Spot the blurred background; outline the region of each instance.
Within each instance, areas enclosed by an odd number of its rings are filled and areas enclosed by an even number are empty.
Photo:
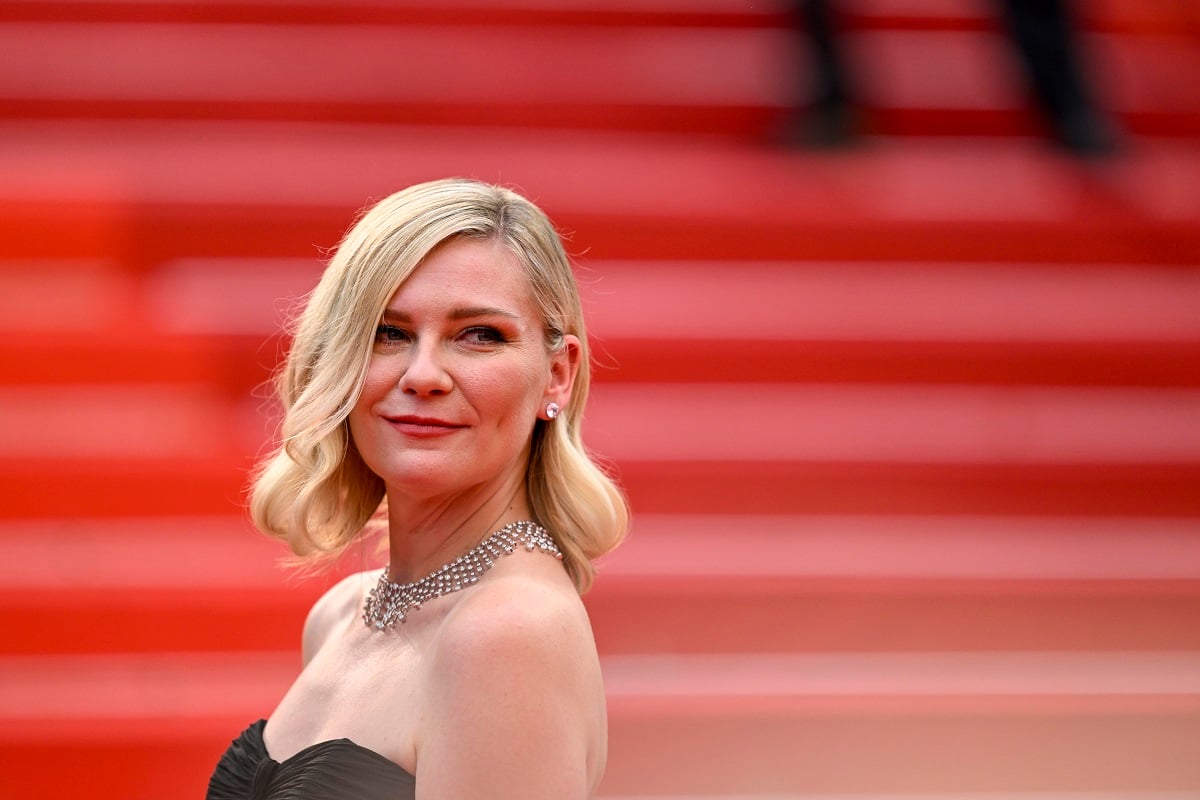
[[[997,2],[848,0],[831,9],[832,38],[814,28],[814,6],[723,0],[4,0],[0,19],[0,798],[198,798],[229,739],[272,708],[297,671],[302,618],[331,578],[296,580],[275,567],[280,550],[249,529],[242,511],[247,470],[270,439],[273,408],[262,386],[287,345],[278,328],[319,275],[323,258],[364,205],[412,182],[458,174],[511,185],[542,205],[563,230],[578,261],[599,368],[585,434],[613,464],[635,508],[634,530],[587,598],[606,672],[612,726],[606,800],[707,798],[1179,800],[1200,797],[1200,4],[1187,0],[1088,0],[1070,25],[1089,104],[1073,140],[1041,112]],[[828,99],[832,63],[853,88]]]

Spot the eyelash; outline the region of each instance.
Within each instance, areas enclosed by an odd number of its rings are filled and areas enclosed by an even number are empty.
[[[382,324],[377,327],[375,334],[375,343],[386,344],[397,344],[407,341],[411,338],[405,330],[392,325]],[[478,344],[502,344],[508,341],[502,332],[495,328],[488,326],[473,326],[461,332],[460,336],[471,334],[482,335],[482,340]]]
[[[463,334],[482,334],[486,344],[501,344],[507,341],[506,337],[497,329],[489,326],[474,326],[464,331]]]
[[[375,334],[375,341],[378,343],[398,343],[408,338],[406,333],[401,329],[391,325],[382,324],[377,327]],[[392,334],[400,334],[393,339]]]

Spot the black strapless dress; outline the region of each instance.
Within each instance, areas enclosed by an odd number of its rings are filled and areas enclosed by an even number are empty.
[[[415,797],[415,777],[382,755],[345,739],[330,740],[313,745],[278,763],[269,757],[263,738],[266,720],[259,720],[246,729],[230,746],[221,758],[210,780],[205,800],[343,800],[350,797],[359,800],[403,800]]]

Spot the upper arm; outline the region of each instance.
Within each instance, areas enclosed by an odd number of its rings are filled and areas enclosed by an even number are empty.
[[[518,604],[504,601],[457,623],[438,647],[418,741],[417,766],[419,796],[424,800],[473,797],[569,800],[590,797],[603,770],[606,731],[603,694],[594,646],[585,616],[557,597],[544,604],[527,597]]]

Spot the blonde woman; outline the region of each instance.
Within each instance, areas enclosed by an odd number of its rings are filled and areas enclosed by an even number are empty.
[[[282,445],[261,467],[252,491],[251,513],[259,528],[286,541],[300,561],[330,559],[375,525],[386,526],[387,568],[344,578],[315,604],[303,629],[303,670],[272,714],[241,733],[223,756],[210,782],[208,798],[463,800],[467,798],[567,799],[592,797],[605,769],[606,706],[596,650],[580,595],[593,579],[591,560],[618,545],[628,524],[625,498],[584,451],[579,430],[589,385],[589,357],[578,292],[567,257],[551,222],[533,204],[509,190],[469,180],[451,179],[413,186],[375,204],[346,235],[300,318],[277,388],[283,405]]]

